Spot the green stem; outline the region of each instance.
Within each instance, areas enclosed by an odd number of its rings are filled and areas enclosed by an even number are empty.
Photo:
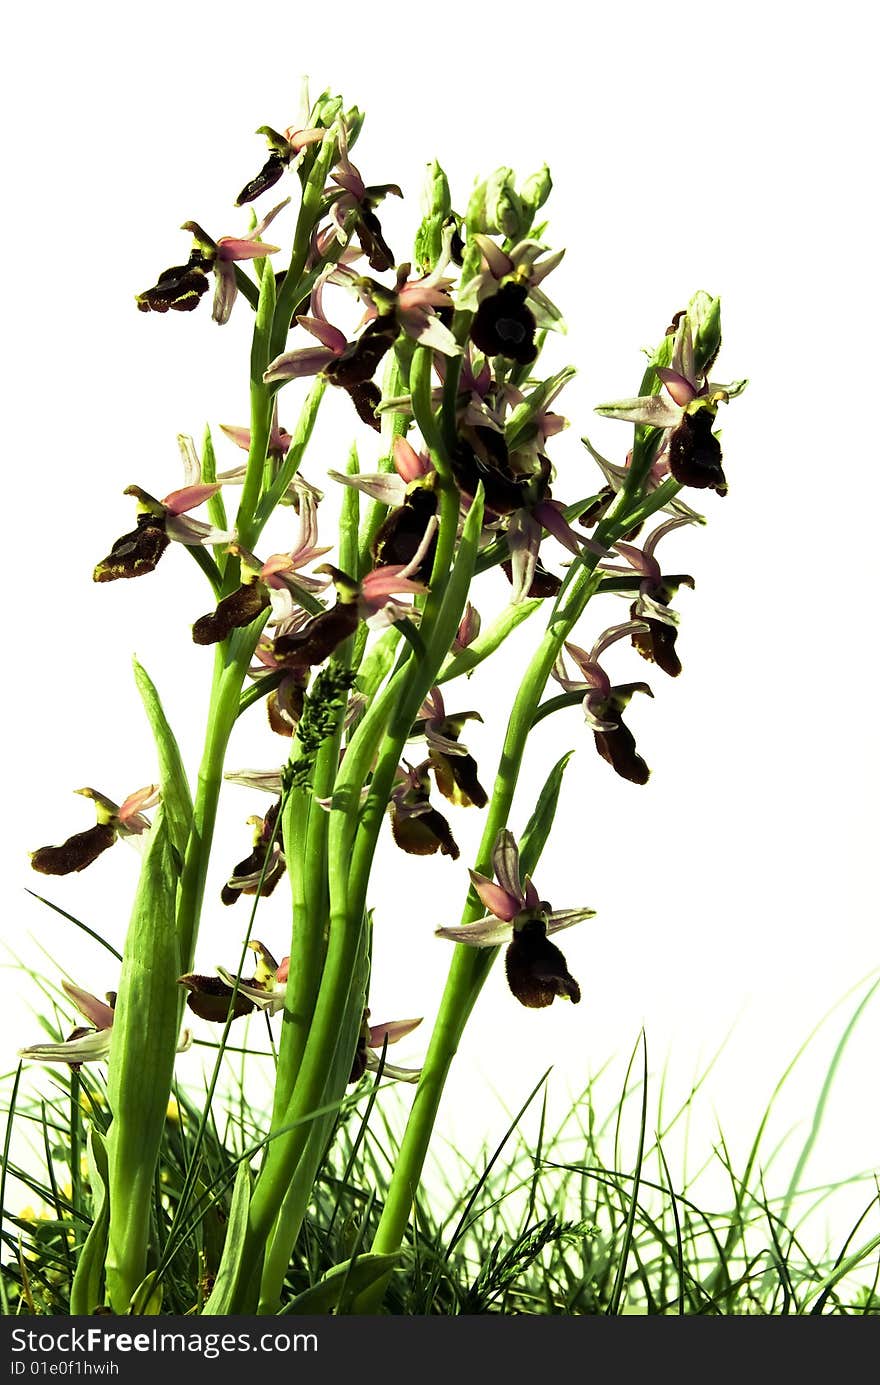
[[[371,1251],[377,1254],[396,1252],[403,1241],[447,1077],[464,1028],[499,949],[476,949],[458,944],[455,951],[416,1094]],[[601,574],[595,570],[598,559],[589,553],[552,615],[545,634],[525,674],[512,708],[475,869],[484,873],[491,872],[491,854],[498,833],[507,824],[528,739],[550,672],[563,644],[601,581]],[[670,494],[667,484],[640,498],[633,510],[630,493],[624,488],[613,513],[596,531],[599,544],[610,544],[632,524],[634,512],[645,517],[666,503]],[[378,1311],[387,1285],[387,1278],[379,1281],[357,1299],[356,1312]],[[485,911],[471,888],[462,914],[462,924],[475,922]]]
[[[228,741],[238,713],[241,688],[252,657],[257,633],[236,632],[227,645],[221,645],[216,649],[212,687],[207,717],[205,741],[193,806],[193,823],[182,870],[177,910],[177,925],[182,973],[192,969],[199,921],[204,892]]]

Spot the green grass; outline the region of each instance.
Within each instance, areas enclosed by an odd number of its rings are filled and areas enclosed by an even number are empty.
[[[550,1116],[552,1074],[545,1074],[509,1121],[504,1139],[469,1163],[439,1138],[384,1307],[392,1315],[531,1314],[875,1315],[880,1312],[880,1194],[874,1174],[848,1174],[835,1183],[813,1188],[803,1181],[848,1040],[880,983],[864,983],[839,1035],[801,1140],[770,1141],[771,1119],[782,1090],[810,1041],[802,1045],[755,1120],[755,1134],[738,1169],[721,1130],[695,1161],[692,1148],[711,1061],[668,1116],[670,1077],[651,1078],[644,1035],[636,1045],[619,1094],[608,1097],[608,1072],[597,1073],[554,1125]],[[66,1314],[73,1275],[91,1223],[92,1191],[85,1155],[89,1124],[104,1130],[108,1113],[101,1067],[72,1072],[63,1067],[45,1070],[41,1098],[24,1095],[19,1072],[6,1075],[1,1290],[4,1314]],[[266,1114],[252,1108],[245,1091],[246,1051],[226,1051],[225,1076],[206,1118],[203,1091],[177,1091],[177,1113],[166,1122],[154,1210],[152,1255],[161,1275],[163,1314],[198,1312],[219,1265],[236,1172],[265,1139]],[[370,1246],[399,1142],[408,1099],[393,1085],[369,1076],[345,1098],[317,1178],[308,1217],[288,1271],[281,1312],[346,1311],[358,1288],[357,1260]],[[861,1193],[860,1216],[836,1245],[824,1230],[837,1197]],[[346,1262],[332,1292],[320,1284],[329,1270]],[[50,1034],[65,1027],[57,1017],[44,1023]]]

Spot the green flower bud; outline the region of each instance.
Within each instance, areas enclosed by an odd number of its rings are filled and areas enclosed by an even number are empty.
[[[325,128],[329,128],[339,115],[342,107],[342,97],[332,95],[329,89],[325,89],[315,100],[307,122],[309,127],[323,126]]]
[[[448,179],[436,160],[427,166],[427,175],[422,193],[423,219],[416,235],[414,247],[414,256],[417,266],[425,273],[430,273],[436,264],[441,252],[443,227],[452,210]]]
[[[523,209],[523,222],[519,235],[524,236],[531,230],[535,215],[547,200],[552,189],[552,181],[548,165],[545,163],[542,168],[525,180],[519,191]]]
[[[520,239],[525,222],[524,210],[519,194],[515,191],[513,170],[502,166],[493,173],[487,182],[486,201],[487,227],[487,232],[496,231],[513,241]]]
[[[699,291],[691,300],[688,307],[688,314],[692,327],[694,343],[694,367],[698,376],[707,376],[719,352],[721,343],[720,298],[711,296],[703,291]]]

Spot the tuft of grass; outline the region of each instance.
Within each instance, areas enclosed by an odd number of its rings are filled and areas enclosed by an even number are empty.
[[[805,1186],[804,1176],[847,1043],[880,981],[865,984],[834,1048],[802,1145],[792,1156],[790,1173],[778,1173],[784,1143],[768,1146],[771,1113],[782,1088],[820,1025],[799,1050],[777,1083],[738,1171],[721,1130],[710,1151],[694,1161],[692,1125],[716,1053],[668,1116],[670,1080],[664,1068],[654,1096],[644,1033],[638,1038],[616,1101],[601,1092],[607,1068],[588,1081],[554,1129],[549,1118],[549,1072],[543,1075],[512,1115],[502,1139],[471,1163],[438,1140],[383,1311],[401,1315],[515,1314],[786,1315],[880,1315],[880,1189],[872,1173],[850,1175],[831,1185]],[[89,1126],[104,1134],[109,1120],[102,1070],[61,1068],[52,1070],[39,1098],[29,1092],[18,1070],[7,1074],[3,1146],[0,1305],[5,1315],[64,1315],[92,1216],[92,1191],[85,1153]],[[153,1212],[151,1257],[161,1285],[163,1314],[198,1313],[211,1290],[220,1261],[237,1171],[265,1144],[269,1116],[251,1105],[244,1083],[248,1059],[260,1051],[245,1044],[223,1049],[224,1083],[215,1067],[200,1090],[177,1089],[165,1124]],[[340,1107],[315,1181],[311,1204],[285,1280],[281,1312],[298,1311],[296,1301],[337,1266],[346,1265],[336,1311],[345,1311],[361,1257],[382,1214],[382,1196],[397,1157],[405,1098],[380,1072],[355,1086]],[[840,1191],[864,1184],[866,1204],[840,1245],[829,1245],[822,1226],[829,1203]],[[55,994],[45,991],[56,1013],[42,1023],[54,1038],[64,1029]],[[724,1191],[708,1207],[700,1190],[710,1174]]]

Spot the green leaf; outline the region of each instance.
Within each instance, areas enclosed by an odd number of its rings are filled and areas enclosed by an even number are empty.
[[[135,658],[133,662],[136,683],[155,738],[159,760],[159,771],[163,810],[173,848],[183,862],[192,825],[192,801],[188,780],[177,741],[166,717],[157,689],[143,667]]]
[[[263,375],[273,357],[270,350],[270,343],[276,303],[276,283],[274,273],[264,274],[260,282],[259,297],[256,312],[251,352],[251,383],[260,388],[263,384]]]
[[[109,1223],[108,1170],[107,1154],[103,1138],[97,1128],[91,1126],[87,1138],[89,1177],[92,1194],[92,1224],[80,1253],[71,1288],[70,1313],[76,1316],[91,1316],[104,1302],[104,1265],[107,1247]]]
[[[489,628],[480,634],[474,642],[461,651],[448,655],[435,681],[441,684],[468,673],[492,654],[519,625],[545,603],[539,599],[531,599],[507,606]]]
[[[297,472],[312,435],[318,412],[326,387],[326,382],[319,378],[312,387],[304,403],[293,434],[293,439],[273,482],[258,504],[255,517],[256,536],[258,536],[270,516],[284,495]]]
[[[366,1254],[353,1261],[347,1260],[332,1268],[320,1282],[296,1297],[285,1312],[295,1315],[316,1314],[327,1314],[337,1309],[344,1288],[347,1299],[366,1290],[392,1270],[399,1258],[399,1252],[389,1254]]]
[[[164,1128],[178,1040],[180,989],[176,981],[181,971],[175,913],[178,874],[166,815],[161,808],[151,829],[126,940],[112,1034],[108,1078],[108,1103],[113,1116],[107,1141],[109,1182],[110,1222],[106,1270],[110,1303],[115,1312],[127,1312],[131,1296],[146,1274],[155,1169]]]
[[[206,425],[204,436],[201,463],[203,484],[213,484],[216,480],[216,459],[210,427]],[[221,530],[227,530],[228,524],[222,490],[207,499],[206,505],[210,524]],[[213,551],[221,571],[225,563],[226,555],[221,545],[216,545]]]
[[[202,1310],[203,1315],[224,1315],[233,1311],[233,1301],[237,1283],[238,1265],[241,1249],[245,1245],[252,1184],[252,1175],[246,1158],[239,1163],[232,1196],[223,1251],[213,1289]]]
[[[131,1298],[129,1312],[135,1315],[160,1315],[163,1299],[163,1289],[158,1270],[148,1274],[137,1288]]]
[[[574,751],[569,751],[560,758],[550,772],[538,798],[535,808],[520,841],[520,858],[522,875],[532,874],[535,870],[551,830],[557,809],[563,774]]]
[[[360,499],[358,489],[353,486],[345,486],[341,507],[339,530],[339,565],[344,572],[348,572],[358,576],[358,542]],[[360,470],[358,452],[356,443],[352,443],[345,474],[356,477]]]

